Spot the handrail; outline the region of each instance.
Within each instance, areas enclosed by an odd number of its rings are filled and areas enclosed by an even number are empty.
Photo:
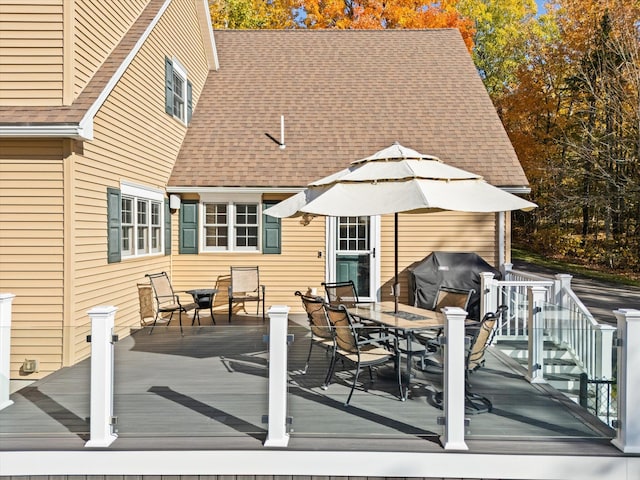
[[[494,280],[492,274],[482,274],[481,316],[503,302],[509,306],[507,317],[500,320],[495,340],[523,340],[528,338],[527,325],[528,306],[527,301],[527,289],[534,287],[544,287],[547,291],[545,307],[544,335],[546,339],[568,350],[580,367],[593,379],[611,379],[613,375],[612,355],[614,327],[598,323],[571,288],[571,275],[561,274],[555,275],[553,280],[530,273],[512,270],[511,265],[507,264],[502,269],[504,280]]]

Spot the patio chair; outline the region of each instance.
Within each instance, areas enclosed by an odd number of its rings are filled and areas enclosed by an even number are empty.
[[[443,286],[440,286],[437,291],[432,308],[433,311],[440,312],[443,307],[459,307],[468,312],[468,307],[471,297],[475,293],[475,289],[461,289]],[[415,339],[421,344],[425,346],[424,350],[419,348],[413,353],[422,353],[422,368],[424,368],[424,361],[427,355],[436,352],[438,347],[437,337],[441,336],[443,331],[442,329],[415,333]]]
[[[351,280],[346,281],[334,282],[322,282],[321,284],[325,290],[327,300],[330,305],[336,306],[342,304],[348,307],[353,307],[360,303],[371,303],[369,302],[360,302],[354,282]]]
[[[246,311],[244,304],[247,302],[256,302],[256,316],[259,312],[260,301],[262,303],[262,318],[264,324],[265,318],[265,306],[264,302],[266,286],[260,284],[259,273],[259,266],[239,267],[232,266],[230,269],[230,284],[228,288],[229,305],[228,322],[231,323],[233,307],[233,303],[241,302]]]
[[[295,295],[300,297],[304,308],[307,314],[311,333],[310,343],[303,374],[307,374],[312,351],[314,344],[328,352],[330,356],[328,368],[322,385],[326,385],[328,381],[326,377],[332,368],[335,360],[336,344],[334,330],[328,318],[325,308],[325,301],[321,297],[302,294],[300,291],[296,291]]]
[[[355,371],[354,378],[349,395],[344,406],[349,406],[361,369],[368,368],[371,382],[374,380],[372,367],[384,364],[393,359],[399,390],[399,398],[403,399],[401,376],[397,346],[397,339],[393,336],[381,336],[373,338],[364,335],[365,328],[355,322],[352,316],[344,305],[335,306],[325,305],[326,314],[334,328],[337,347],[336,358],[330,371],[327,376],[327,382],[322,388],[327,389],[334,373],[338,358],[343,361],[355,365]]]
[[[506,311],[508,307],[505,305],[501,305],[493,312],[486,313],[481,321],[474,326],[466,327],[465,332],[469,341],[465,359],[465,403],[466,413],[471,414],[475,414],[489,412],[492,410],[492,403],[490,399],[481,395],[471,392],[469,378],[469,374],[484,366],[485,361],[484,359],[486,350],[491,344],[496,331],[496,324],[498,320]],[[442,408],[443,404],[442,392],[438,392],[434,397],[434,401],[438,407]]]
[[[179,321],[181,334],[183,334],[182,323],[182,313],[187,313],[188,311],[195,310],[194,316],[192,320],[192,326],[197,319],[199,324],[199,316],[196,309],[197,305],[194,303],[181,304],[179,296],[175,294],[169,278],[165,271],[160,273],[148,274],[144,275],[149,278],[153,290],[156,303],[156,313],[149,334],[151,334],[159,318],[165,314],[169,313],[170,315],[166,325],[168,326],[172,319],[174,313],[178,312],[179,316]]]

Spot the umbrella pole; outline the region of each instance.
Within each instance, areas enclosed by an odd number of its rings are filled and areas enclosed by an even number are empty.
[[[394,255],[395,277],[393,290],[394,298],[394,303],[395,313],[398,313],[399,293],[398,265],[398,215],[397,211],[394,215]]]

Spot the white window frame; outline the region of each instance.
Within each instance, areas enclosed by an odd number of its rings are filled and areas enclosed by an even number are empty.
[[[178,112],[176,112],[176,96],[178,92],[176,90],[175,80],[172,78],[172,111],[174,118],[175,118],[186,124],[187,120],[187,73],[185,68],[181,65],[179,61],[174,58],[172,59],[174,79],[177,76],[182,80],[182,87],[179,97],[182,101],[182,105]]]
[[[200,222],[200,242],[202,252],[232,252],[255,253],[261,253],[262,249],[262,201],[261,194],[237,194],[209,193],[201,195]],[[206,223],[206,204],[227,204],[227,233],[228,243],[227,247],[206,246],[206,229],[208,225]],[[256,205],[257,227],[257,244],[255,247],[249,246],[244,246],[240,247],[236,246],[236,205]]]
[[[124,249],[124,234],[122,236],[121,243],[122,259],[161,255],[164,253],[164,224],[165,218],[164,193],[160,190],[127,182],[121,182],[121,201],[130,200],[132,204],[132,223],[123,224],[121,215],[121,227],[124,233],[124,228],[130,228],[131,232],[130,241],[130,249]],[[146,224],[142,226],[139,222],[139,202],[146,204]],[[146,232],[146,241],[144,246],[139,248],[140,232]],[[155,215],[159,223],[153,223],[153,204],[157,204],[159,215]],[[154,237],[156,242],[154,247]]]

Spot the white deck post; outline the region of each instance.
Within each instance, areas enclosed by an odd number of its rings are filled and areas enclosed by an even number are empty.
[[[444,433],[442,441],[445,450],[469,450],[464,440],[465,430],[465,320],[468,313],[458,307],[445,307],[443,311],[446,318],[445,327],[445,336],[446,342],[444,350],[444,412],[445,418]]]
[[[481,291],[479,292],[480,296],[480,308],[479,317],[481,320],[488,311],[493,311],[497,306],[495,298],[497,296],[495,291],[494,274],[490,272],[482,272],[480,275],[480,283]]]
[[[624,453],[640,453],[640,404],[638,400],[640,396],[640,310],[632,309],[620,309],[613,312],[617,319],[618,343],[618,370],[617,374],[618,396],[618,416],[617,437],[611,442]]]
[[[596,365],[595,374],[597,379],[609,380],[613,378],[612,358],[614,333],[616,332],[616,328],[611,325],[605,324],[598,324],[594,326],[596,334],[595,349],[594,355],[596,360]]]
[[[546,383],[543,372],[544,364],[544,354],[543,350],[544,344],[544,304],[546,297],[546,290],[544,287],[535,286],[527,288],[528,298],[528,316],[527,320],[528,342],[528,370],[527,379],[532,383]]]
[[[9,399],[10,393],[10,366],[11,334],[12,302],[15,295],[6,293],[0,293],[0,411],[14,403]]]
[[[269,320],[269,355],[268,406],[268,431],[264,447],[287,447],[289,439],[286,427],[287,419],[287,334],[289,307],[285,305],[274,305],[268,310]]]
[[[90,384],[90,438],[84,447],[108,447],[117,437],[113,430],[113,383],[114,365],[113,332],[115,313],[118,307],[112,306],[98,306],[87,312],[91,319],[91,361]]]

